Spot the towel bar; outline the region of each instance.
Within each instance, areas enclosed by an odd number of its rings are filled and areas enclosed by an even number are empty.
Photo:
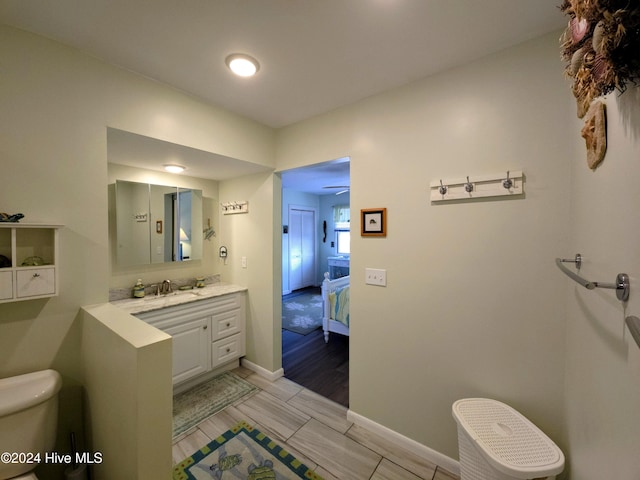
[[[623,273],[619,273],[616,278],[615,283],[608,283],[593,281],[589,281],[581,277],[567,268],[563,263],[575,263],[579,270],[582,260],[581,254],[577,254],[574,260],[556,258],[556,264],[564,273],[579,284],[588,289],[592,290],[596,288],[615,289],[617,298],[623,302],[628,300],[630,289],[629,278],[627,274]]]

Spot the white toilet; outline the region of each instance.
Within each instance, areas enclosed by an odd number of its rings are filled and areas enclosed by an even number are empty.
[[[0,379],[0,453],[6,454],[27,455],[34,457],[39,454],[41,463],[45,460],[45,453],[53,450],[56,438],[58,403],[58,393],[62,384],[60,374],[53,370],[44,370],[17,376]],[[26,458],[14,456],[7,464],[4,457],[0,463],[0,480],[38,480],[33,471],[38,463],[13,463],[13,461]]]

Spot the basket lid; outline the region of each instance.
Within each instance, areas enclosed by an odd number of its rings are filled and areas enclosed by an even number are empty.
[[[452,407],[454,418],[486,460],[496,469],[506,474],[521,478],[532,478],[532,473],[537,477],[555,475],[563,471],[564,465],[564,454],[546,435],[527,419],[511,407],[495,400],[479,398],[457,400]]]

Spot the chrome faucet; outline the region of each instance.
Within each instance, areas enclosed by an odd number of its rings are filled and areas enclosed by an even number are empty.
[[[161,289],[161,293],[164,294],[172,293],[173,292],[172,285],[170,280],[164,280],[162,283]]]

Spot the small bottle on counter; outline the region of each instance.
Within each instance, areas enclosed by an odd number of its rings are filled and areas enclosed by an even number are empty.
[[[145,288],[143,284],[141,279],[138,279],[137,282],[133,288],[133,297],[136,298],[143,298],[145,295]]]
[[[203,277],[196,277],[196,282],[195,284],[196,288],[203,288],[205,285],[205,278]]]

